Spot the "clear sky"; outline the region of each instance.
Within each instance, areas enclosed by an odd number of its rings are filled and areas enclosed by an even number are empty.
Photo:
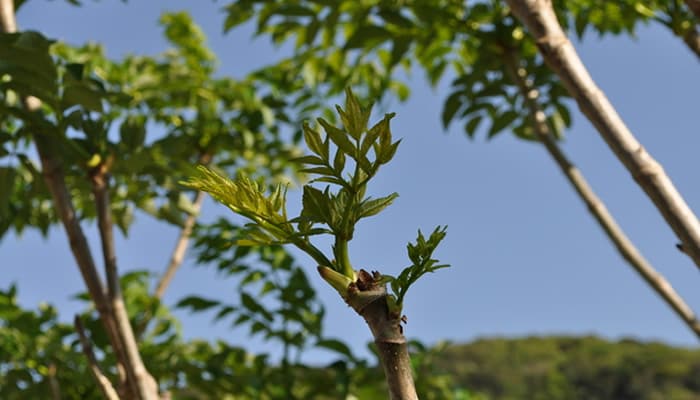
[[[444,338],[462,342],[481,336],[572,335],[595,334],[610,338],[631,337],[696,347],[698,341],[689,330],[619,256],[541,146],[523,142],[504,132],[489,143],[482,134],[472,141],[465,138],[460,123],[443,133],[439,116],[450,82],[443,82],[434,90],[428,87],[421,72],[411,76],[412,97],[406,104],[393,103],[389,108],[398,114],[392,122],[394,136],[405,138],[393,163],[381,171],[371,191],[377,195],[398,191],[401,196],[384,214],[362,221],[350,249],[354,264],[394,274],[408,264],[404,246],[420,229],[430,232],[436,225],[449,224],[448,235],[436,256],[453,267],[424,278],[408,293],[405,310],[408,317],[407,336],[432,343]],[[679,40],[657,27],[641,27],[637,39],[587,37],[585,44],[576,44],[585,63],[635,135],[662,164],[693,209],[700,209],[698,111],[700,64]],[[154,54],[167,49],[156,20],[162,11],[188,10],[203,29],[221,62],[220,73],[240,76],[283,55],[262,38],[251,44],[250,29],[222,35],[222,3],[173,0],[119,2],[115,0],[88,2],[81,8],[67,6],[64,2],[33,0],[21,9],[17,19],[21,29],[38,29],[48,36],[78,45],[90,40],[103,43],[113,58],[129,53]],[[674,248],[675,236],[590,124],[574,107],[574,123],[562,145],[642,252],[667,278],[693,308],[700,309],[700,275],[691,261]],[[34,232],[5,237],[0,244],[0,288],[18,281],[22,305],[34,308],[41,300],[55,304],[66,321],[82,306],[68,297],[84,288],[62,229],[55,228],[47,241]],[[117,245],[119,268],[163,271],[178,231],[140,215],[128,238],[120,238]],[[368,329],[338,297],[316,277],[311,260],[300,256],[327,307],[326,332],[360,349],[371,338]],[[164,298],[170,305],[188,293],[225,298],[237,284],[216,275],[213,269],[195,268],[192,258],[187,260]],[[251,344],[256,351],[275,351],[262,343],[247,340],[245,331],[229,331],[226,324],[212,325],[209,317],[178,312],[187,337],[225,338],[232,343]],[[228,214],[224,207],[209,201],[205,204],[204,219]],[[93,225],[87,229],[94,251],[100,246]],[[300,199],[292,193],[290,202]]]

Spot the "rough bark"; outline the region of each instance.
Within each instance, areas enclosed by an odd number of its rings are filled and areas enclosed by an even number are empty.
[[[700,268],[700,223],[659,163],[649,154],[630,131],[604,94],[597,86],[589,74],[573,46],[563,31],[556,17],[550,0],[506,0],[516,17],[525,25],[536,40],[539,50],[547,64],[557,73],[570,94],[575,98],[582,112],[593,124],[611,149],[651,200],[680,240],[686,253]]]
[[[675,290],[669,282],[646,259],[632,242],[619,225],[600,198],[596,194],[580,171],[567,157],[556,141],[542,109],[538,101],[538,92],[525,78],[528,72],[518,65],[517,58],[512,52],[507,52],[503,62],[507,72],[518,88],[525,101],[532,119],[536,135],[586,206],[621,255],[662,298],[700,339],[700,324],[691,308]]]
[[[376,284],[376,280],[382,277],[377,273],[370,274],[366,271],[360,269],[357,281],[351,285],[346,301],[357,313],[363,317],[372,332],[387,382],[391,400],[417,400],[418,398],[415,388],[406,338],[403,334],[400,315],[394,315],[389,311],[386,298],[387,294],[385,286]]]

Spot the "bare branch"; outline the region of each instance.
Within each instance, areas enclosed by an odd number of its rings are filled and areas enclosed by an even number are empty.
[[[205,196],[204,192],[198,191],[195,196],[193,202],[193,208],[194,214],[190,214],[186,219],[177,240],[168,265],[164,274],[161,278],[156,287],[154,295],[157,299],[162,299],[163,296],[172,279],[182,263],[187,250],[190,238]]]
[[[99,165],[91,171],[90,175],[97,213],[97,217],[105,264],[105,268],[108,284],[108,297],[118,337],[122,348],[127,375],[137,391],[139,399],[158,399],[157,386],[153,378],[146,369],[142,360],[121,292],[116,262],[116,254],[113,234],[114,226],[111,214],[108,180],[109,160]]]
[[[528,29],[535,38],[540,52],[547,63],[559,76],[569,92],[576,100],[581,110],[593,124],[606,142],[654,204],[681,241],[687,253],[700,268],[700,223],[659,163],[648,153],[629,130],[605,95],[592,79],[573,46],[563,31],[552,8],[551,0],[506,0],[515,15]]]
[[[118,296],[120,289],[117,269],[113,230],[113,223],[111,214],[109,193],[108,188],[108,181],[109,177],[108,170],[109,167],[107,163],[100,163],[97,167],[90,172],[91,183],[96,206],[98,226],[101,240],[107,286],[108,297],[112,299]]]
[[[598,223],[622,256],[663,299],[696,335],[700,339],[700,323],[692,310],[666,279],[647,261],[618,224],[603,202],[592,189],[581,172],[568,159],[555,140],[545,115],[538,101],[538,92],[529,83],[526,79],[527,71],[519,65],[517,57],[512,51],[507,53],[504,62],[507,72],[518,88],[524,99],[533,121],[533,126],[538,138],[543,144],[562,172],[567,178]]]
[[[90,370],[105,398],[109,400],[119,400],[119,396],[109,380],[102,372],[95,357],[91,344],[85,333],[85,331],[81,321],[77,314],[74,319],[74,325],[79,336],[83,352],[87,358]]]

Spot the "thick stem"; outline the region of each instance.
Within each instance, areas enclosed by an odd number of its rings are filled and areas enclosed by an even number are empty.
[[[575,98],[581,110],[593,124],[611,149],[652,201],[680,240],[686,253],[690,256],[697,266],[700,267],[700,223],[659,163],[649,154],[629,130],[603,92],[597,87],[559,23],[552,7],[551,0],[506,0],[514,14],[528,29],[535,38],[541,54],[548,65],[557,73],[570,94]]]
[[[581,172],[570,162],[555,140],[545,115],[538,101],[537,91],[531,86],[525,78],[527,72],[518,65],[517,57],[508,52],[504,61],[507,72],[518,88],[529,110],[537,136],[587,207],[621,255],[663,299],[696,335],[700,339],[700,323],[692,310],[666,279],[647,261],[618,224],[603,202],[592,189]]]
[[[401,325],[401,316],[391,313],[387,305],[387,295],[385,285],[376,285],[376,280],[381,276],[376,272],[371,275],[363,270],[359,270],[357,282],[352,284],[346,299],[347,303],[359,314],[364,318],[372,333],[378,350],[378,354],[385,374],[391,400],[418,400],[413,378],[409,352],[406,339],[403,333]]]

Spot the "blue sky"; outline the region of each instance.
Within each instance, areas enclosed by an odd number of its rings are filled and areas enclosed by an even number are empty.
[[[381,171],[371,191],[377,195],[398,191],[401,197],[382,215],[361,222],[350,249],[354,264],[393,274],[408,264],[404,245],[415,238],[416,230],[431,231],[435,225],[449,224],[448,235],[436,256],[453,266],[423,279],[408,293],[405,310],[408,317],[407,336],[432,343],[442,339],[464,341],[484,336],[515,336],[555,334],[595,334],[610,338],[631,337],[694,347],[698,340],[633,270],[621,259],[541,146],[520,141],[505,132],[487,143],[482,132],[474,141],[466,139],[459,123],[445,133],[440,124],[440,113],[449,81],[431,90],[420,72],[410,78],[412,96],[408,102],[389,106],[397,115],[392,124],[394,135],[404,138],[394,162]],[[635,40],[625,37],[600,40],[590,34],[584,44],[576,44],[594,79],[598,82],[636,136],[663,166],[694,210],[700,202],[698,179],[697,91],[700,87],[699,63],[680,41],[657,27],[641,27]],[[129,53],[155,54],[167,48],[156,21],[162,11],[188,10],[209,36],[209,43],[222,62],[220,73],[239,76],[282,55],[263,38],[251,44],[249,29],[222,35],[221,3],[167,0],[123,3],[108,0],[75,8],[58,1],[30,1],[18,14],[20,29],[38,29],[47,35],[77,45],[91,40],[103,43],[113,58]],[[671,282],[691,306],[700,309],[700,278],[693,263],[674,248],[675,237],[649,201],[588,122],[574,107],[574,123],[562,145],[642,252]],[[21,304],[30,308],[45,300],[58,306],[63,319],[68,320],[81,306],[68,297],[84,288],[61,228],[52,230],[48,241],[33,232],[4,238],[0,244],[0,288],[18,281]],[[117,241],[118,261],[122,270],[139,269],[163,271],[178,231],[141,216],[128,237]],[[326,332],[360,349],[371,338],[368,330],[356,315],[316,278],[311,260],[300,256],[327,307]],[[218,277],[212,269],[195,268],[191,258],[186,261],[164,299],[171,304],[188,293],[224,298],[235,288],[235,282]],[[209,317],[180,313],[187,337],[221,337],[233,343],[252,344],[254,351],[275,350],[246,336],[246,331],[228,331],[226,324],[212,325]],[[209,201],[205,205],[204,219],[228,214],[225,208]],[[94,225],[87,228],[94,252],[99,248]],[[291,193],[290,203],[300,198]]]

